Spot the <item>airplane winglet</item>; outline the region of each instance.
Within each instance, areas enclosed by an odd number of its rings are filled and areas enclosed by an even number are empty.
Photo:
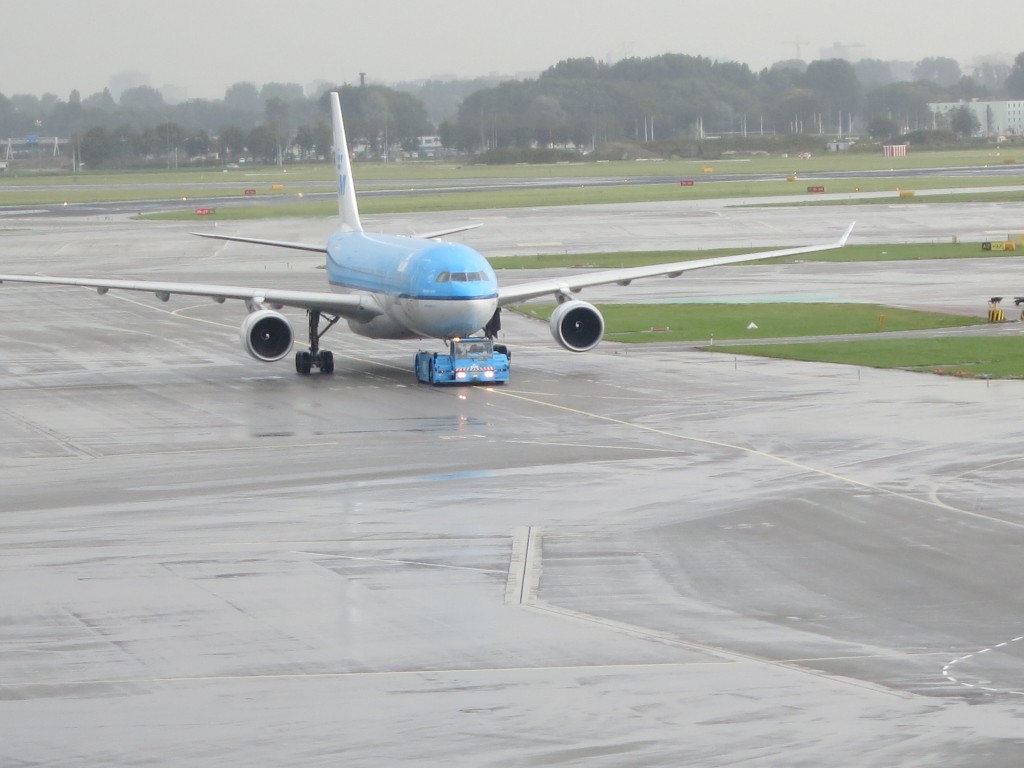
[[[839,240],[838,243],[840,247],[845,246],[847,241],[851,234],[855,226],[856,222],[854,220],[849,226]]]

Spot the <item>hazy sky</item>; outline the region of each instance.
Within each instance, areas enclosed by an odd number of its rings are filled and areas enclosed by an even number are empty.
[[[47,0],[43,2],[6,1],[0,19],[0,94],[53,92],[63,99],[75,88],[85,97],[108,86],[112,74],[130,71],[145,73],[151,86],[180,85],[190,97],[220,98],[233,81],[294,82],[307,86],[318,80],[355,83],[363,71],[373,83],[438,77],[537,72],[567,57],[592,57],[610,62],[630,56],[682,53],[747,63],[756,70],[785,58],[815,59],[836,43],[851,46],[852,57],[911,60],[937,55],[955,58],[966,68],[978,55],[1001,54],[1008,62],[1024,49],[1024,1],[994,0],[969,4],[947,0],[861,0],[853,4],[810,0],[516,0],[501,3],[490,0],[173,0]]]

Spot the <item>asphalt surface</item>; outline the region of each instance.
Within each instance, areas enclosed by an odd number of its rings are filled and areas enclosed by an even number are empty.
[[[0,766],[447,765],[635,765],[1018,766],[1024,753],[1024,576],[1022,384],[716,355],[673,345],[625,346],[607,342],[585,356],[560,351],[541,324],[509,315],[504,339],[514,350],[512,383],[504,387],[442,389],[417,385],[410,368],[417,343],[374,342],[337,329],[325,340],[339,362],[335,376],[297,377],[288,361],[269,366],[246,358],[236,337],[243,307],[3,284],[0,303]],[[186,225],[77,217],[58,222],[42,215],[0,228],[4,271],[115,275],[316,288],[322,279],[315,257],[189,238]],[[606,290],[626,298],[831,296],[983,311],[986,296],[1022,279],[1014,258],[983,261],[733,267]],[[463,239],[482,248],[514,231],[507,251],[554,239],[583,248],[726,240],[809,242],[832,238],[846,226],[846,212],[825,209],[689,210],[645,206],[505,212]],[[982,236],[1023,224],[1019,206],[925,206],[908,209],[859,209],[856,238]],[[247,235],[316,240],[330,231],[325,222],[283,221],[238,225]],[[390,230],[444,227],[448,217],[403,217]]]

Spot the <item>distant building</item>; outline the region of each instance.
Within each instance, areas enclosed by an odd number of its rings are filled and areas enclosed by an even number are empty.
[[[125,71],[110,76],[109,81],[109,89],[114,100],[119,101],[121,96],[124,91],[143,86],[150,86],[150,77],[148,74],[135,71]]]
[[[433,158],[439,156],[444,153],[444,148],[439,136],[422,136],[417,138],[417,144],[416,153],[419,158]]]
[[[950,112],[962,108],[968,108],[977,120],[979,126],[974,135],[980,137],[1024,137],[1024,101],[961,101],[959,102],[929,103],[928,106],[932,114],[934,127],[948,126]]]

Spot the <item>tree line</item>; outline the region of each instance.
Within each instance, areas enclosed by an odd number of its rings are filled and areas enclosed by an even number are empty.
[[[0,137],[16,142],[30,136],[59,136],[72,142],[77,159],[94,168],[202,162],[313,160],[330,158],[331,138],[328,91],[341,91],[349,138],[375,157],[394,147],[414,148],[418,136],[439,134],[445,147],[464,152],[543,146],[590,148],[617,142],[642,142],[712,135],[845,134],[864,131],[881,138],[939,127],[968,135],[975,126],[962,114],[953,113],[938,127],[927,103],[980,99],[1024,99],[1024,51],[1011,66],[984,65],[965,75],[954,60],[941,57],[924,59],[902,72],[896,63],[867,59],[854,64],[841,59],[779,62],[756,73],[741,63],[677,54],[625,59],[610,65],[588,57],[561,61],[531,80],[432,82],[391,88],[377,85],[324,87],[308,98],[297,83],[231,84],[222,99],[195,99],[172,105],[155,89],[145,86],[127,89],[116,101],[108,89],[84,98],[75,90],[64,101],[53,94],[0,96]]]
[[[116,101],[108,89],[84,99],[74,90],[66,102],[49,93],[41,97],[21,95],[7,97],[0,93],[0,139],[10,138],[15,144],[30,136],[58,137],[69,140],[78,161],[91,168],[138,167],[148,165],[180,165],[213,162],[228,163],[246,159],[261,162],[325,159],[331,157],[332,135],[328,94],[332,89],[342,93],[349,135],[366,141],[368,152],[383,152],[385,145],[412,147],[418,136],[433,134],[422,103],[411,94],[382,86],[326,86],[314,97],[306,97],[298,84],[268,84],[259,88],[249,81],[230,85],[223,100],[196,99],[173,105],[166,103],[159,91],[147,86],[126,89]]]
[[[615,141],[647,141],[726,134],[740,135],[821,133],[835,135],[865,130],[881,138],[938,127],[927,103],[977,99],[1024,98],[1024,53],[1019,54],[1013,67],[984,66],[968,77],[953,59],[935,58],[918,61],[906,80],[895,80],[889,63],[868,59],[854,64],[841,59],[781,62],[755,73],[745,64],[677,54],[605,64],[589,58],[565,60],[543,72],[536,80],[507,82],[469,95],[461,104],[457,117],[440,125],[444,144],[468,150],[535,145],[566,145],[592,147]]]

